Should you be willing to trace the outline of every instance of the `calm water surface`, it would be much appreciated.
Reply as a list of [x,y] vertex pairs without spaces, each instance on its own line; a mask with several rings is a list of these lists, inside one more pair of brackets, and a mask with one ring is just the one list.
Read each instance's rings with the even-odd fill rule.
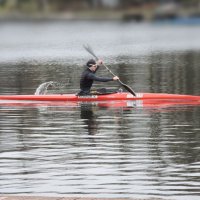
[[[158,197],[176,199],[199,199],[200,193],[200,106],[178,105],[171,106],[155,105],[142,106],[135,103],[132,107],[93,103],[75,104],[69,104],[65,103],[60,105],[18,104],[14,105],[0,104],[0,194],[50,195],[59,196],[132,197]],[[64,93],[77,92],[79,85],[79,77],[82,70],[82,65],[91,57],[82,49],[82,44],[89,43],[111,68],[113,72],[120,76],[121,80],[131,86],[137,92],[161,92],[200,95],[200,27],[168,26],[158,26],[147,24],[140,25],[115,23],[90,23],[82,22],[70,23],[58,22],[50,23],[45,22],[41,23],[1,23],[0,37],[3,38],[0,42],[0,94],[33,94],[39,84],[49,81],[57,81],[63,85],[58,88],[50,88],[49,92]],[[108,72],[102,68],[98,73],[103,76],[109,76]],[[112,82],[108,86],[114,88],[119,87],[116,83]],[[93,85],[99,87],[106,87],[103,83]]]

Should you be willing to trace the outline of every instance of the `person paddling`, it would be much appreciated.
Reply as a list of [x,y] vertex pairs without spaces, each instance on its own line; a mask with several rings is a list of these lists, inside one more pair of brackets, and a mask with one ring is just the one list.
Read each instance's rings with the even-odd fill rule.
[[[85,95],[95,94],[91,92],[91,88],[94,81],[105,82],[111,81],[115,81],[119,80],[119,77],[117,76],[115,76],[111,78],[99,77],[95,75],[95,74],[99,68],[102,64],[103,63],[102,60],[98,60],[97,63],[94,59],[90,59],[87,63],[86,65],[87,67],[83,72],[81,76],[80,83],[80,92],[76,95],[80,96]],[[98,95],[98,90],[96,92]],[[105,88],[104,90],[106,90]]]

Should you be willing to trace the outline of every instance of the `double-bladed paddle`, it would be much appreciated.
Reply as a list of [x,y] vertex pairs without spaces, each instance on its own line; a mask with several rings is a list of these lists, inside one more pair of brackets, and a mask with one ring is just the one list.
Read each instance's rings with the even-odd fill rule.
[[[91,47],[88,45],[83,45],[83,46],[87,52],[91,54],[96,60],[100,60],[99,59],[95,54]],[[129,92],[133,95],[136,96],[136,94],[132,89],[132,88],[125,84],[119,79],[118,82]],[[102,65],[114,76],[117,76],[103,63]]]

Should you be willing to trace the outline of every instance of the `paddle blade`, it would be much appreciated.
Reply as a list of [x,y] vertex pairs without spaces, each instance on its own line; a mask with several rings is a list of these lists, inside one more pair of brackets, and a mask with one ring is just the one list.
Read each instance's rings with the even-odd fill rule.
[[93,56],[94,56],[97,61],[98,59],[98,58],[93,51],[91,47],[87,44],[88,45],[83,45],[84,49]]
[[127,85],[123,83],[119,80],[119,83],[129,92],[134,96],[136,96],[136,94],[132,89],[132,88]]

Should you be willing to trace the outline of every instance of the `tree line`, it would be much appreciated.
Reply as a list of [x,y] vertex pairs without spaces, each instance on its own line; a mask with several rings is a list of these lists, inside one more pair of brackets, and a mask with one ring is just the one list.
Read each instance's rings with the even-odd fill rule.
[[149,6],[149,8],[165,3],[173,3],[186,7],[199,7],[200,10],[200,0],[108,0],[110,1],[104,0],[0,0],[0,9],[2,10],[9,11],[13,11],[13,10],[33,12],[37,11],[41,12],[48,11],[55,11],[55,12],[71,10],[80,10],[101,9],[128,9],[134,7]]

